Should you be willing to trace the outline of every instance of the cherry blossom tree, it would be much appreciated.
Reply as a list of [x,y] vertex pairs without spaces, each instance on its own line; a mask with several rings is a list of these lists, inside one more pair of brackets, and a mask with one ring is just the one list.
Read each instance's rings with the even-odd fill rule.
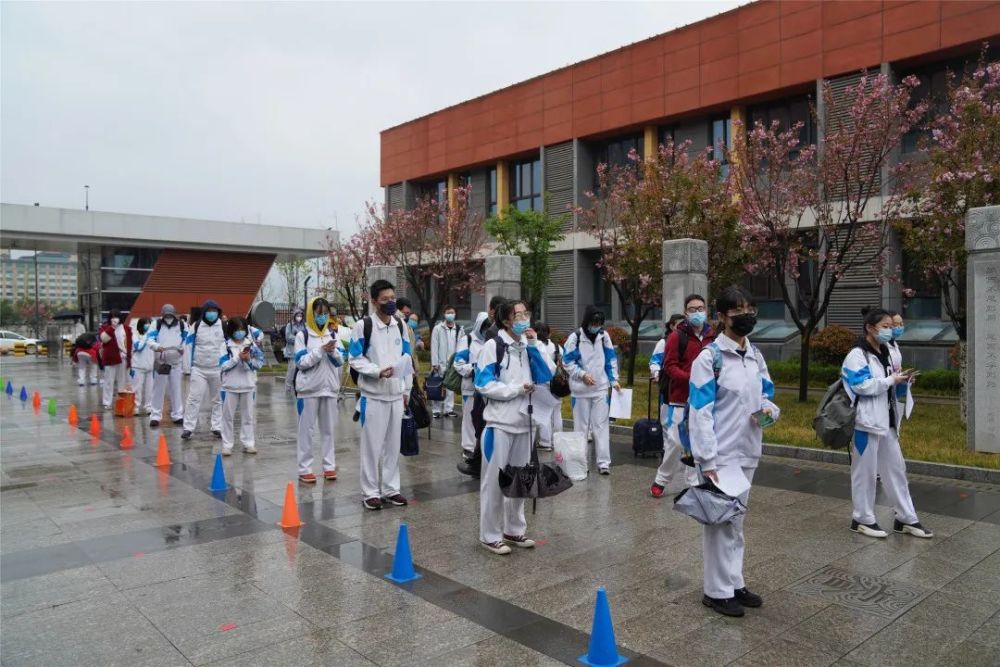
[[380,263],[374,240],[375,231],[371,226],[362,222],[358,231],[345,242],[335,243],[331,240],[328,241],[326,259],[323,275],[328,291],[334,295],[336,301],[346,306],[350,314],[357,319],[365,315],[368,292],[366,273],[368,267]]
[[825,117],[815,117],[823,139],[821,147],[800,145],[801,123],[782,129],[776,122],[767,128],[759,122],[747,130],[736,122],[733,133],[738,139],[733,149],[731,178],[739,199],[744,243],[751,256],[746,268],[749,273],[772,275],[779,285],[785,305],[801,336],[799,401],[806,401],[811,339],[818,325],[822,322],[837,287],[846,275],[872,268],[879,279],[885,276],[884,261],[892,222],[899,218],[905,191],[906,164],[890,168],[891,159],[905,134],[921,120],[926,105],[912,103],[912,91],[920,82],[913,76],[893,86],[884,75],[862,74],[858,83],[835,95],[828,81],[822,90]]

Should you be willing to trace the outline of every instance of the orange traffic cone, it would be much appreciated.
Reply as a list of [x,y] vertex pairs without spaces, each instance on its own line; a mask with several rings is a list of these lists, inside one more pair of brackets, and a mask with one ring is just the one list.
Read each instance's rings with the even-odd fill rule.
[[39,392],[35,391],[33,395],[32,403],[34,408],[37,410],[39,410],[41,406],[41,398]]
[[276,524],[280,527],[285,528],[296,528],[304,525],[300,518],[299,512],[292,483],[290,481],[286,488],[285,500],[281,520]]
[[78,413],[77,409],[75,405],[70,405],[68,412],[68,423],[72,426],[76,426],[79,421]]
[[124,426],[124,434],[122,439],[120,445],[122,449],[131,449],[134,445],[132,435],[128,426]]
[[92,414],[89,430],[90,435],[95,437],[99,436],[100,432],[100,423],[96,414]]
[[167,442],[164,434],[160,434],[159,443],[155,466],[158,467],[163,467],[170,466],[172,462],[171,461],[167,445]]

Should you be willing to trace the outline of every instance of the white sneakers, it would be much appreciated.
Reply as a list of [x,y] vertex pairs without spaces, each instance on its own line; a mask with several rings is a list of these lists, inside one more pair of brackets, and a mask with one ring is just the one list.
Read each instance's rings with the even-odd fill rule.
[[491,543],[481,542],[481,544],[484,548],[493,553],[499,555],[509,555],[511,552],[511,548],[501,541]]
[[886,538],[889,534],[879,527],[877,523],[863,524],[855,520],[852,520],[850,530],[869,537],[878,538]]

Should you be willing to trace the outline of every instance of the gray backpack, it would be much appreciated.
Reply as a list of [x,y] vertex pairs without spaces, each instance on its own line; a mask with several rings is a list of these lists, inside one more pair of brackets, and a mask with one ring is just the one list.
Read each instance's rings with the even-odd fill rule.
[[[830,385],[820,403],[813,421],[813,428],[819,440],[826,446],[833,449],[841,449],[849,447],[854,434],[856,414],[857,396],[852,401],[840,378]],[[869,354],[865,353],[866,362]]]

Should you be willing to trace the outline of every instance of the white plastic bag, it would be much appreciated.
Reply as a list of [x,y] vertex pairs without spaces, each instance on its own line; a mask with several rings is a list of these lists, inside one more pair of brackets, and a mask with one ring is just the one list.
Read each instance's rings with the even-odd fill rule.
[[581,481],[586,479],[588,470],[587,461],[587,443],[585,434],[573,432],[561,432],[553,434],[552,438],[555,463],[574,481]]

